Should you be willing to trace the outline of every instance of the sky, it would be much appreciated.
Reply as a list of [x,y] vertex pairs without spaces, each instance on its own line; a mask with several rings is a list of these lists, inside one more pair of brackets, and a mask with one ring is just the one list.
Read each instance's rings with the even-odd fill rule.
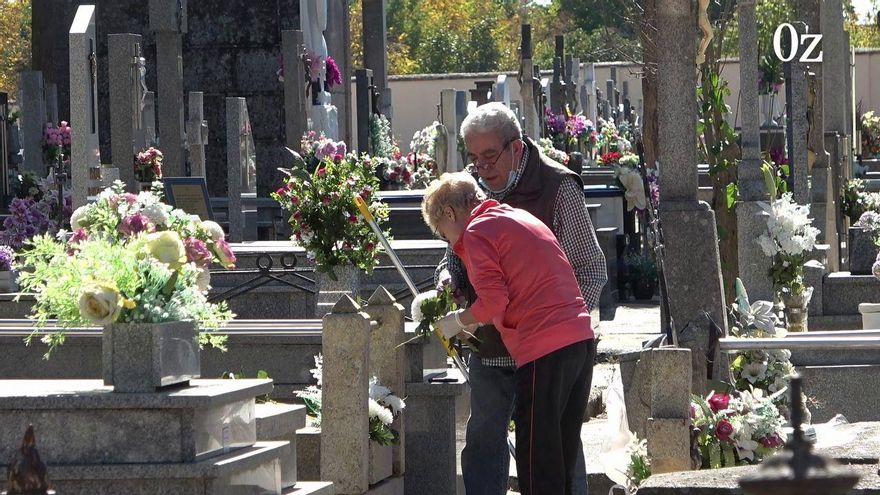
[[866,17],[871,11],[871,0],[852,0],[852,4],[859,16],[863,21],[867,21]]

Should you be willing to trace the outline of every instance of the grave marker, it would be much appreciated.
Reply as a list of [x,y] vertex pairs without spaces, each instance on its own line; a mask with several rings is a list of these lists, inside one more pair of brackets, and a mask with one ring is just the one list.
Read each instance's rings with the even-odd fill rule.
[[187,33],[187,0],[149,0],[150,29],[154,32],[156,43],[156,57],[158,100],[158,123],[159,137],[164,157],[163,162],[163,174],[169,176],[183,176],[185,171],[185,143],[182,47],[181,43],[182,35]]
[[95,5],[80,5],[77,9],[75,17],[69,32],[70,113],[71,137],[71,163],[72,199],[74,208],[84,205],[90,192],[88,187],[96,181],[100,181],[100,164],[99,139],[97,121],[97,65],[95,27]]
[[299,30],[283,30],[282,35],[282,52],[285,75],[284,80],[285,130],[285,146],[297,152],[301,152],[301,139],[308,129],[307,122],[306,103],[303,85],[305,78],[304,68],[301,59],[305,49],[303,38],[303,32]]
[[126,189],[130,192],[139,192],[139,185],[136,179],[133,163],[135,155],[141,151],[139,142],[143,139],[142,101],[144,88],[141,83],[144,60],[141,54],[142,36],[135,34],[109,34],[108,39],[108,61],[111,137],[111,157],[114,165],[119,171],[120,180],[126,183]]
[[46,168],[43,162],[42,145],[42,138],[46,124],[46,107],[44,97],[44,82],[42,72],[28,70],[19,72],[19,106],[21,110],[20,122],[23,148],[23,161],[20,170],[31,172],[39,176],[45,176]]
[[251,129],[245,98],[239,97],[226,97],[227,160],[228,208],[229,234],[230,242],[238,242],[257,239],[257,213],[252,201],[244,202],[256,199],[256,158]]
[[536,74],[532,60],[531,28],[530,24],[521,24],[521,43],[520,54],[521,58],[520,62],[521,68],[520,95],[522,103],[523,130],[526,135],[536,139],[541,136],[541,127],[538,114],[539,98],[536,94],[534,81],[539,74]]
[[208,143],[209,133],[207,122],[204,118],[203,102],[204,92],[189,92],[188,96],[189,114],[189,118],[187,122],[187,143],[190,168],[189,175],[195,177],[206,177],[205,147]]

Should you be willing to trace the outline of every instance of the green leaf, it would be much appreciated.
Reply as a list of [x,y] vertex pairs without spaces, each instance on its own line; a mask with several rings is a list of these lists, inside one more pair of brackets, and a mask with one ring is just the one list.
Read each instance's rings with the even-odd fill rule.
[[738,197],[738,188],[736,182],[731,182],[725,187],[726,205],[728,209],[733,209],[734,206]]

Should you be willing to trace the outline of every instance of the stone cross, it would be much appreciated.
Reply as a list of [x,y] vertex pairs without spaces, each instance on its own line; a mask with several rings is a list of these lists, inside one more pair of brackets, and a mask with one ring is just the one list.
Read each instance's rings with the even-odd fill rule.
[[373,108],[373,94],[375,90],[373,74],[371,69],[356,69],[355,74],[355,86],[356,106],[357,138],[358,154],[366,153],[371,155],[370,142],[369,137],[370,133],[369,118],[377,110]]
[[447,131],[447,136],[446,172],[454,172],[463,170],[464,164],[458,151],[458,141],[461,137],[457,134],[459,128],[457,124],[458,120],[456,114],[456,91],[453,89],[446,89],[441,91],[441,108],[440,121]]
[[183,76],[182,53],[181,39],[183,34],[187,33],[187,0],[149,0],[150,29],[154,32],[156,43],[156,58],[158,101],[158,126],[160,142],[164,157],[163,162],[163,175],[170,177],[183,176],[185,171],[185,142]]
[[[726,335],[726,316],[714,213],[707,203],[697,200],[698,186],[696,136],[696,103],[693,97],[696,90],[696,48],[697,16],[695,3],[690,0],[657,0],[657,45],[665,48],[658,53],[658,85],[660,187],[663,192],[660,214],[665,238],[665,271],[669,290],[667,295],[670,313],[677,331],[689,326],[695,328],[694,348],[706,343],[710,334],[706,313],[719,323]],[[694,393],[704,393],[706,386],[706,355],[695,351],[693,355]]]
[[569,93],[568,100],[572,107],[573,112],[583,112],[584,108],[581,99],[581,80],[580,59],[576,57],[570,57],[570,67],[567,67],[566,72],[568,76],[567,84],[569,89]]
[[77,8],[75,17],[69,32],[70,124],[72,129],[71,158],[71,170],[72,196],[74,209],[87,203],[89,187],[95,173],[100,174],[99,137],[97,123],[97,68],[95,22],[95,5],[82,5]]
[[256,197],[256,159],[245,97],[226,97],[227,162],[228,206],[229,236],[231,242],[240,242],[244,240],[257,240],[256,212],[253,201]]
[[[786,145],[790,164],[791,176],[789,183],[793,194],[793,200],[799,204],[808,204],[811,200],[808,164],[809,160],[808,139],[810,132],[811,111],[808,105],[807,73],[805,65],[795,59],[785,64],[786,118]],[[803,26],[798,23],[794,26]]]
[[581,92],[581,100],[582,106],[585,116],[595,124],[597,121],[597,112],[595,86],[595,64],[591,63],[586,63],[583,67],[583,82]]
[[126,185],[128,192],[139,192],[139,186],[135,176],[133,163],[135,155],[141,150],[137,132],[142,131],[142,102],[144,89],[141,84],[141,71],[144,66],[144,60],[141,54],[142,36],[135,34],[109,34],[108,39],[108,64],[111,136],[111,153],[114,167],[118,169],[120,178]]
[[208,124],[204,117],[203,101],[204,97],[204,92],[188,92],[189,118],[186,125],[187,133],[187,143],[190,168],[189,175],[196,177],[206,177],[205,147],[208,143]]
[[523,121],[524,126],[523,130],[526,135],[535,139],[541,137],[541,127],[537,109],[538,105],[534,82],[537,75],[534,70],[532,59],[531,28],[530,24],[521,24],[520,71],[520,95],[522,103],[522,109]]
[[46,173],[46,168],[43,162],[42,145],[42,137],[47,124],[46,107],[44,97],[44,82],[42,72],[26,70],[19,73],[19,105],[21,109],[20,123],[23,140],[23,162],[21,166],[22,171],[28,171],[43,177]]
[[311,128],[319,133],[323,132],[328,138],[335,140],[339,139],[337,109],[331,102],[331,95],[325,90],[326,72],[326,59],[329,54],[323,33],[327,26],[327,7],[326,0],[300,0],[300,22],[304,37],[304,44],[307,52],[310,56],[318,59],[317,63],[311,64],[315,73],[310,74],[312,102],[307,107],[311,120]]
[[739,28],[740,68],[740,80],[748,82],[740,88],[741,142],[741,161],[737,168],[737,183],[741,200],[736,207],[738,238],[738,261],[739,275],[754,300],[774,300],[772,282],[767,274],[772,260],[765,255],[755,239],[766,230],[766,217],[757,202],[769,200],[761,170],[762,161],[760,139],[760,110],[757,84],[749,82],[757,80],[758,66],[757,19],[755,9],[755,0],[740,0],[737,4]]
[[622,104],[623,106],[621,110],[623,121],[630,122],[631,112],[629,96],[629,81],[622,81]]
[[307,119],[305,93],[303,86],[305,79],[305,70],[301,59],[305,49],[303,38],[303,32],[299,30],[283,30],[282,35],[282,54],[285,78],[284,79],[285,135],[285,146],[297,152],[301,152],[301,140],[307,129]]
[[499,74],[496,79],[496,81],[493,86],[492,93],[493,101],[500,102],[509,107],[511,106],[510,93],[510,86],[507,80],[507,75],[503,74]]
[[336,304],[331,312],[323,317],[322,342],[323,366],[322,385],[321,468],[321,479],[333,482],[335,490],[340,493],[351,494],[367,493],[369,483],[369,398],[371,319],[352,298],[345,294]]
[[[814,158],[811,166],[807,165],[812,173],[811,182],[812,189],[811,214],[814,226],[820,230],[818,242],[829,244],[828,267],[830,271],[839,271],[840,252],[837,240],[837,227],[835,213],[837,190],[833,188],[836,181],[834,177],[835,171],[825,144],[824,91],[824,62],[809,62],[809,70],[815,74],[814,85],[808,87],[808,99],[815,97],[815,104],[812,111],[810,143]],[[796,0],[795,4],[798,18],[806,24],[809,34],[821,34],[823,6],[823,0]]]

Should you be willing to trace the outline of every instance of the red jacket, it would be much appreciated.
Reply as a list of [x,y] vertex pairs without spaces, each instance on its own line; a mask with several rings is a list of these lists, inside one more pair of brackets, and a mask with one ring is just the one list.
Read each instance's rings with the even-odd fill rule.
[[500,332],[504,343],[517,365],[521,366],[571,344],[594,337],[587,310],[571,266],[552,231],[542,222],[526,211],[501,204],[494,200],[487,200],[474,209],[453,250],[463,261],[478,298],[470,308],[474,317],[482,323],[492,322]]

